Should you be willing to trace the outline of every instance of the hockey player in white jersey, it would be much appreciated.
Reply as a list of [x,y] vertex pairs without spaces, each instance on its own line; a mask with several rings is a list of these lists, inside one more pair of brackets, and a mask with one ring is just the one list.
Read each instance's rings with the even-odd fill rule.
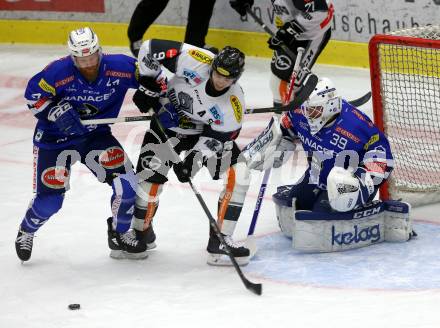
[[[179,163],[174,162],[168,145],[160,137],[159,128],[154,120],[144,138],[137,168],[138,175],[141,181],[138,187],[133,226],[147,243],[149,248],[154,247],[155,235],[151,226],[151,222],[158,208],[159,198],[171,166],[180,182],[188,182],[203,166],[207,167],[213,179],[218,179],[223,175],[225,183],[218,202],[218,224],[225,239],[238,263],[243,266],[249,262],[249,249],[234,242],[232,236],[240,214],[249,182],[248,175],[239,176],[236,172],[248,172],[236,168],[246,164],[237,162],[240,151],[235,141],[242,127],[243,111],[245,107],[243,91],[237,82],[244,69],[244,54],[236,48],[226,47],[216,55],[204,49],[178,42],[162,40],[147,40],[141,47],[138,58],[142,85],[132,98],[141,111],[146,112],[153,108],[174,147],[175,153],[187,152],[183,162]],[[219,240],[211,229],[207,248],[209,265],[230,265],[231,263]],[[165,67],[175,74],[166,84],[162,68]]]
[[[280,106],[287,97],[290,79],[296,58],[290,58],[288,54],[282,50],[281,45],[283,42],[296,56],[298,47],[306,49],[300,64],[301,70],[296,78],[294,87],[295,93],[299,92],[304,80],[320,54],[327,44],[331,36],[331,23],[334,12],[334,7],[331,0],[271,0],[274,19],[274,23],[278,29],[276,35],[268,40],[269,48],[273,49],[274,51],[271,63],[271,76],[270,85],[273,95],[274,106]],[[231,0],[229,4],[243,17],[246,13],[246,8],[253,5],[254,0]]]

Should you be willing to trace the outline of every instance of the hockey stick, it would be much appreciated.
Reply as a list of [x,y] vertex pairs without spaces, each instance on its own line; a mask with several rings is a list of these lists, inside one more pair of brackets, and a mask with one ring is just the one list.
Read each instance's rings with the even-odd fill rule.
[[[254,293],[258,295],[262,295],[262,284],[253,283],[246,278],[243,273],[241,269],[233,256],[230,248],[226,242],[218,226],[216,221],[213,217],[203,198],[198,190],[193,183],[191,177],[188,182],[195,195],[203,209],[208,218],[210,225],[217,237],[223,245],[225,250],[233,265],[241,280],[247,289]],[[159,127],[160,138],[166,142],[171,150],[176,162],[179,163],[183,162],[178,155],[174,150],[172,145],[170,143],[166,133],[162,125],[155,114],[152,118]]]
[[[123,117],[111,118],[95,119],[81,120],[82,125],[95,125],[104,124],[123,123],[127,122],[148,121],[152,120],[152,115],[142,115],[140,116],[135,116]],[[292,102],[285,106],[279,107],[268,107],[245,109],[243,114],[252,114],[273,113],[276,111],[288,111],[293,109],[301,104],[298,99],[305,100],[302,96],[298,95]],[[352,106],[358,107],[363,105],[370,100],[371,96],[371,92],[367,92],[366,94],[354,100],[348,101]],[[304,86],[305,90],[304,94],[310,93],[310,88],[314,86],[314,78],[309,83]]]
[[111,118],[95,119],[81,120],[82,125],[95,125],[104,124],[121,123],[128,122],[145,121],[149,121],[152,119],[152,115],[143,115],[139,116],[135,116],[123,117]]
[[[271,167],[265,170],[265,171],[257,199],[253,215],[249,229],[246,243],[248,247],[254,251],[255,254],[257,248],[255,239],[254,234],[255,227],[259,214],[268,182],[270,177],[271,171]],[[298,72],[300,68],[300,63],[302,59],[304,52],[304,48],[298,48],[298,54],[296,58],[291,77],[291,86],[293,86],[295,82]],[[311,92],[312,92],[318,81],[316,75],[311,75],[303,88],[307,87],[308,80],[313,78],[313,88],[310,89],[310,83],[308,86],[307,93],[307,99]],[[291,91],[293,91],[293,87],[292,87],[286,99],[284,99],[285,103],[288,103],[291,95]],[[277,115],[281,115],[280,111],[276,110]],[[302,98],[305,95],[301,94]]]

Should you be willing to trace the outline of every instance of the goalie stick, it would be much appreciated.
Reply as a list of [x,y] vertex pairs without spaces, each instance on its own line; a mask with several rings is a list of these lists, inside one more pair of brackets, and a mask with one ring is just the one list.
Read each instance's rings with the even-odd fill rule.
[[[226,242],[218,226],[216,221],[213,217],[203,198],[198,190],[193,183],[191,178],[189,178],[189,184],[209,220],[209,223],[217,237],[220,241],[223,246],[235,269],[246,288],[252,292],[258,295],[262,295],[262,284],[253,283],[246,278],[238,264],[233,256],[230,248]],[[152,116],[159,128],[160,139],[164,141],[170,147],[175,158],[176,162],[182,162],[178,154],[174,151],[173,147],[170,143],[164,128],[163,127],[157,116]]]
[[[256,224],[259,214],[268,182],[270,177],[271,171],[271,167],[265,170],[262,182],[260,188],[252,218],[248,233],[246,244],[250,250],[251,250],[255,253],[257,248],[255,239],[254,234]],[[318,79],[316,75],[312,74],[306,81],[306,83],[292,102],[286,105],[290,106],[295,100],[301,104],[307,99],[314,89],[317,83],[318,83]],[[294,84],[300,68],[300,64],[302,57],[304,53],[304,48],[298,48],[298,53],[296,57],[293,69],[291,76],[289,92],[287,96],[284,100],[285,103],[289,103],[293,89]],[[281,115],[282,111],[276,110],[276,115]]]

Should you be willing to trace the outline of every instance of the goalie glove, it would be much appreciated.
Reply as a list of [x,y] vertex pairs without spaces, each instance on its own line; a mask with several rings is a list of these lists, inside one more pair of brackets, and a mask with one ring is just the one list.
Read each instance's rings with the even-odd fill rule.
[[275,36],[271,37],[268,41],[269,48],[273,50],[282,50],[282,44],[286,45],[290,49],[296,53],[296,47],[294,47],[294,44],[300,35],[305,31],[304,27],[295,20],[293,20],[285,23],[277,32]]
[[352,170],[348,170],[341,167],[333,167],[330,172],[327,178],[327,189],[329,201],[330,204],[333,209],[339,212],[346,212],[354,209],[367,203],[376,190],[375,186],[370,174],[363,168],[359,166],[353,174]]

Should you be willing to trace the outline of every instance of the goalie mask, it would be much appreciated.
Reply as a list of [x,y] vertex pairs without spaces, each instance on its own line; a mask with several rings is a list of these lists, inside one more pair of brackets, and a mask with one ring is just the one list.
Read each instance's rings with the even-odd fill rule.
[[306,118],[310,127],[311,134],[316,134],[330,119],[341,111],[341,99],[336,90],[332,81],[327,78],[321,78],[311,94],[301,107],[302,113]]

